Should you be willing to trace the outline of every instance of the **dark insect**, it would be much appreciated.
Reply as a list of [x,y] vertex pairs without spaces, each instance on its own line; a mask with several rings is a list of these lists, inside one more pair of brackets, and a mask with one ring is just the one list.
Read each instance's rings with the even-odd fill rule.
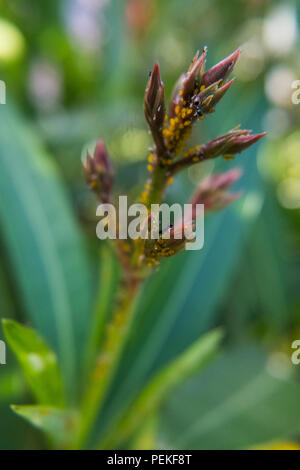
[[[170,224],[167,230],[170,232],[173,228],[175,226],[172,224]],[[161,227],[159,230],[159,235],[161,236],[164,231]]]
[[200,100],[197,98],[196,98],[193,103],[195,108],[196,113],[198,117],[202,117],[204,113],[203,112],[200,105]]

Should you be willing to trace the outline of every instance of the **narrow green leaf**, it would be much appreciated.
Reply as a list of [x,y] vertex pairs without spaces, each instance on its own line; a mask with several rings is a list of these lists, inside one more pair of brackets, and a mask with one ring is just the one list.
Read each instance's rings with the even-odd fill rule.
[[74,413],[66,411],[56,408],[47,406],[11,405],[12,410],[17,414],[29,422],[34,426],[46,433],[53,441],[56,446],[63,447],[68,445],[72,434],[71,432],[73,428],[76,417]]
[[68,390],[70,395],[75,391],[74,383],[78,370],[89,323],[88,314],[90,310],[92,295],[91,273],[86,251],[78,226],[74,218],[66,193],[54,162],[45,152],[40,142],[24,120],[20,116],[9,104],[0,107],[0,221],[3,245],[14,275],[14,288],[22,303],[26,316],[56,352],[59,357]]
[[199,376],[189,381],[174,394],[166,404],[162,412],[160,436],[156,445],[160,448],[185,449],[244,449],[262,443],[288,437],[299,431],[300,413],[299,402],[300,384],[288,378],[292,366],[288,362],[285,369],[271,358],[271,360],[255,348],[238,348],[222,356]]
[[223,337],[221,330],[215,330],[204,335],[172,362],[160,371],[146,386],[136,401],[135,401],[126,415],[117,426],[117,428],[112,430],[106,438],[105,443],[105,447],[113,448],[126,439],[128,439],[139,426],[159,407],[166,397],[170,395],[175,388],[182,383],[189,377],[204,368],[216,353],[221,340]]
[[103,338],[105,327],[111,316],[114,309],[118,284],[120,279],[120,266],[115,254],[111,248],[111,247],[104,245],[101,250],[101,263],[99,289],[99,294],[96,303],[93,316],[91,320],[91,327],[88,337],[85,361],[85,369],[88,370],[100,349],[101,342]]
[[14,352],[18,360],[29,385],[39,404],[43,404],[57,406],[63,406],[64,402],[63,388],[61,379],[57,364],[56,356],[35,331],[19,324],[15,321],[3,318],[2,323],[6,339],[8,343]]
[[10,370],[7,372],[1,373],[0,378],[0,402],[6,402],[13,399],[19,399],[25,391],[26,385],[25,380],[20,370]]

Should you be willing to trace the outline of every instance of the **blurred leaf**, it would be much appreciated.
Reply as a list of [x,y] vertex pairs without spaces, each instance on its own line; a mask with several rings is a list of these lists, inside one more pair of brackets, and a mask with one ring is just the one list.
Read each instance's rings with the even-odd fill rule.
[[7,372],[1,373],[0,380],[0,402],[5,402],[8,400],[12,400],[19,399],[22,394],[24,393],[25,389],[25,382],[23,376],[19,370],[12,370]]
[[86,336],[91,298],[91,288],[90,269],[82,241],[59,177],[54,166],[25,124],[8,105],[0,106],[0,155],[1,161],[0,184],[0,222],[7,254],[14,270],[14,281],[21,294],[26,313],[37,329],[58,353],[69,391],[73,390],[75,372]]
[[109,321],[115,306],[116,295],[120,278],[120,268],[119,263],[113,249],[105,244],[103,244],[101,251],[101,267],[99,289],[93,316],[91,320],[91,325],[88,337],[86,356],[86,365],[85,369],[88,374],[91,364],[99,350],[107,322]]
[[62,446],[66,446],[70,438],[71,430],[74,424],[75,415],[73,413],[47,406],[11,405],[11,407],[14,412],[28,421],[34,426],[40,429],[51,437],[56,445]]
[[260,445],[261,446],[256,446],[255,445],[254,450],[300,450],[300,446],[298,442],[290,441],[273,441]]
[[157,441],[159,448],[186,449],[232,449],[245,448],[276,439],[280,439],[291,435],[299,430],[300,416],[300,409],[298,405],[300,389],[300,385],[279,375],[280,370],[265,366],[266,357],[256,350],[243,348],[228,353],[218,360],[199,377],[190,381],[179,390],[170,400],[163,413],[161,423],[161,439]]
[[265,321],[269,326],[270,331],[282,333],[289,320],[289,316],[287,302],[288,273],[286,271],[283,260],[283,253],[287,252],[286,248],[285,226],[284,222],[280,216],[280,212],[272,196],[269,194],[265,201],[264,207],[257,221],[247,250],[248,258],[248,265],[251,270],[252,284],[252,288],[255,289],[257,299],[263,316]]
[[149,417],[144,420],[135,436],[130,442],[130,449],[137,450],[152,450],[155,448],[156,438],[159,420],[159,413],[154,411]]
[[154,413],[164,400],[171,395],[174,389],[189,377],[205,367],[216,353],[220,342],[223,336],[221,330],[215,330],[201,337],[177,358],[158,373],[143,390],[138,398],[133,404],[125,417],[121,420],[120,424],[107,435],[105,441],[105,446],[112,448],[118,447],[118,444],[131,436],[142,423],[153,413]]
[[64,402],[63,388],[55,354],[49,348],[34,330],[25,327],[12,320],[2,320],[3,328],[7,342],[15,353],[29,385],[34,395],[39,403],[48,405],[63,406]]

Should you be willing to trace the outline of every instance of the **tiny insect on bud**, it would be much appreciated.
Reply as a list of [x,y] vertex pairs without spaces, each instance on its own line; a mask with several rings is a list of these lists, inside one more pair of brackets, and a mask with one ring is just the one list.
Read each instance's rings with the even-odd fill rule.
[[93,192],[97,195],[98,199],[104,203],[109,202],[110,198],[110,193],[113,185],[114,179],[114,174],[110,158],[107,152],[106,147],[103,141],[99,140],[96,145],[94,152],[92,157],[88,152],[84,165],[84,169],[86,180],[90,187]]
[[[146,252],[146,257],[157,259],[169,257],[174,255],[184,250],[186,242],[192,242],[191,237],[195,228],[195,222],[191,219],[183,221],[182,220],[178,221],[175,226],[172,225],[165,229],[160,232],[160,237],[151,244],[148,244],[148,249]],[[166,233],[167,237],[165,238]]]

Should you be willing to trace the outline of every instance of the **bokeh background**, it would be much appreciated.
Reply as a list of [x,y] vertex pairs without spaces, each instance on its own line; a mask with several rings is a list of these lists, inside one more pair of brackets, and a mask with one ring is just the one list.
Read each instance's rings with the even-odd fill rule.
[[[234,73],[237,80],[214,114],[196,126],[191,140],[196,144],[223,133],[238,124],[255,132],[268,131],[267,138],[230,162],[212,161],[199,166],[179,177],[168,191],[168,201],[185,202],[197,184],[210,172],[238,166],[244,169],[243,178],[237,186],[245,191],[240,200],[221,213],[209,216],[206,224],[204,249],[200,252],[186,252],[166,261],[156,275],[147,283],[140,301],[136,318],[117,377],[98,427],[98,434],[105,434],[107,424],[132,400],[149,377],[206,331],[220,324],[226,331],[225,345],[217,360],[202,374],[182,386],[168,398],[155,424],[149,423],[139,435],[139,446],[156,446],[166,448],[246,448],[273,442],[300,439],[299,370],[291,362],[291,342],[300,338],[300,298],[299,293],[300,261],[300,105],[292,104],[292,82],[300,78],[299,1],[242,0],[34,0],[0,0],[0,79],[6,82],[6,104],[0,104],[0,316],[13,318],[37,328],[59,355],[65,380],[74,388],[82,386],[78,370],[89,329],[92,307],[100,287],[106,282],[111,296],[116,279],[103,261],[101,244],[95,235],[95,200],[84,185],[81,161],[86,151],[100,137],[105,140],[117,171],[116,192],[134,197],[142,187],[147,174],[146,159],[151,141],[143,115],[142,100],[148,75],[155,61],[159,62],[168,97],[177,78],[188,66],[197,49],[208,46],[208,65],[212,65],[242,45],[242,55]],[[0,448],[42,448],[46,445],[40,434],[11,412],[9,403],[27,403],[32,401],[12,353],[7,351],[7,365],[0,367]]]

